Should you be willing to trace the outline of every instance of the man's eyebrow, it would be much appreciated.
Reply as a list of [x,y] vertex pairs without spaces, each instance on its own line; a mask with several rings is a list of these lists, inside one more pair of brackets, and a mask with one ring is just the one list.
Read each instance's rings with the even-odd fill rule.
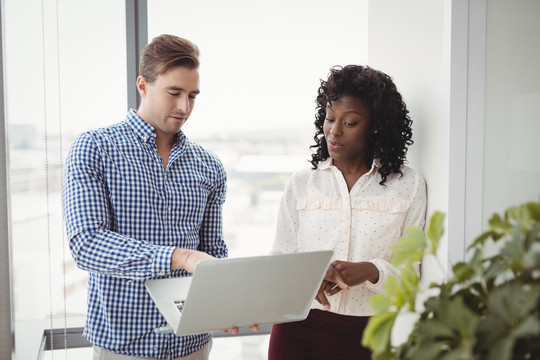
[[[174,86],[169,86],[165,88],[168,90],[179,91],[181,92],[186,90],[180,87]],[[200,92],[200,90],[195,90],[190,93],[192,94],[199,94]]]

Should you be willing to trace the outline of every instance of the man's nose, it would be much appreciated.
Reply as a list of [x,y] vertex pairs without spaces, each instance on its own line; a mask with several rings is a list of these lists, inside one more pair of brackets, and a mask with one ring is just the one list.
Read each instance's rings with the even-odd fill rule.
[[178,110],[183,112],[184,113],[189,113],[191,105],[190,106],[189,96],[182,94],[184,95],[179,96],[178,100],[177,101],[176,106]]

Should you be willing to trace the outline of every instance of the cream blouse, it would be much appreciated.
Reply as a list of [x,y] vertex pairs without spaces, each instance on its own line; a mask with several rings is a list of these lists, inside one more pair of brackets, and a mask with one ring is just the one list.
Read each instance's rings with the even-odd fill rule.
[[[426,187],[423,178],[414,170],[406,166],[402,167],[403,176],[396,174],[389,175],[384,185],[380,185],[381,177],[377,170],[381,164],[375,160],[370,171],[361,177],[349,192],[343,175],[332,163],[331,158],[319,164],[316,170],[309,168],[294,173],[289,180],[282,197],[277,223],[276,235],[272,254],[334,249],[334,260],[339,260],[356,262],[371,261],[379,271],[379,280],[375,285],[369,281],[329,297],[330,311],[344,315],[367,316],[371,315],[369,300],[372,294],[382,292],[385,279],[390,274],[399,274],[399,270],[393,267],[389,262],[391,255],[389,247],[401,237],[407,227],[413,224],[423,229],[425,222],[426,204]],[[311,308],[324,308],[315,300]]]

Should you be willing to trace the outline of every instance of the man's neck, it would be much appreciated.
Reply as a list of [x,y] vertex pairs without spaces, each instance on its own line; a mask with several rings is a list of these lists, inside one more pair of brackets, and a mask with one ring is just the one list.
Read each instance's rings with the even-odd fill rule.
[[155,141],[158,153],[162,159],[163,164],[166,169],[171,150],[176,138],[176,135],[173,135],[162,133],[156,129],[156,139]]

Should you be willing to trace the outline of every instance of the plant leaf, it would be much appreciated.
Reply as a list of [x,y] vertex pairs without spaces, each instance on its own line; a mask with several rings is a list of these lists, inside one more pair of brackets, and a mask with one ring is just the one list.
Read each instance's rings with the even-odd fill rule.
[[540,221],[540,202],[530,202],[526,204],[525,205],[529,211],[531,218],[537,221]]
[[445,339],[454,337],[455,333],[446,323],[444,323],[437,319],[427,319],[421,326],[419,330],[420,333],[423,333],[431,338],[438,339]]
[[363,346],[369,347],[375,353],[382,353],[386,350],[390,343],[390,338],[391,330],[397,315],[397,312],[390,312],[372,316],[369,320],[363,335],[362,342]]
[[535,336],[540,336],[540,320],[536,317],[530,317],[526,318],[519,324],[515,327],[511,335],[516,338],[525,338]]
[[411,224],[407,229],[402,238],[390,247],[393,252],[393,256],[391,261],[392,265],[397,266],[412,264],[420,260],[424,255],[427,242],[426,239],[425,233],[417,227]]
[[498,240],[510,230],[512,229],[512,225],[507,221],[510,216],[510,210],[505,211],[505,220],[502,219],[499,214],[494,214],[489,221],[489,225],[493,232],[492,237],[493,240],[496,241]]
[[478,236],[475,240],[468,248],[469,249],[471,249],[478,246],[483,246],[488,238],[491,238],[497,236],[497,234],[495,231],[489,230],[491,231],[487,231]]
[[379,353],[373,354],[373,360],[396,360],[396,357],[394,353],[387,349],[387,350],[381,353]]
[[510,338],[504,338],[499,341],[495,343],[493,343],[488,354],[488,358],[491,360],[512,360],[512,350],[514,346],[514,340]]
[[432,254],[436,254],[440,238],[442,237],[444,229],[444,220],[445,216],[443,212],[436,211],[430,218],[429,226],[427,232],[428,237],[430,241],[430,249]]
[[463,262],[459,262],[454,265],[452,269],[457,282],[463,282],[471,279],[475,273],[473,267],[468,264]]
[[390,308],[391,304],[391,300],[387,295],[379,294],[374,294],[370,299],[370,306],[374,314],[378,314],[386,312],[388,312]]
[[535,309],[539,299],[540,285],[525,285],[518,281],[514,281],[505,284],[493,290],[488,300],[489,312],[491,313],[487,316],[494,316],[502,318],[506,324],[516,324]]
[[525,244],[524,244],[526,251],[529,251],[535,242],[539,241],[540,237],[540,221],[531,227],[526,236]]
[[409,348],[405,353],[405,359],[424,360],[439,360],[441,352],[446,345],[446,343],[441,341],[422,341]]

